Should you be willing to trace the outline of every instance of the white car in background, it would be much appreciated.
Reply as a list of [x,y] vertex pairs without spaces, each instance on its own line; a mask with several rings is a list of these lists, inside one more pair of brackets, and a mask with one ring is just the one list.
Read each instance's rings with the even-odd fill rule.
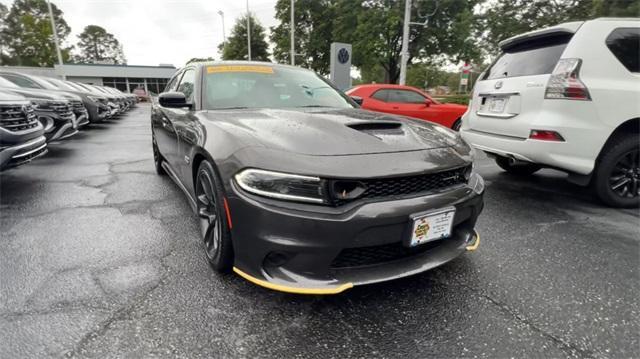
[[495,158],[498,165],[508,172],[521,175],[530,175],[544,166],[568,172],[570,181],[583,185],[591,185],[596,195],[608,205],[619,207],[634,207],[640,205],[640,158],[639,154],[640,94],[640,19],[625,19],[603,18],[589,21],[566,23],[512,37],[500,43],[502,53],[480,77],[474,88],[472,101],[463,118],[461,133],[466,141]]

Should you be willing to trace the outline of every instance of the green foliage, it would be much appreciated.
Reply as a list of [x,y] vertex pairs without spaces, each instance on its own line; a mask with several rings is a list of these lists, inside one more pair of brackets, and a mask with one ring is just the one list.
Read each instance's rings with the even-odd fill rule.
[[[247,16],[245,15],[237,19],[226,44],[220,44],[218,47],[222,55],[223,60],[248,60],[247,41]],[[265,29],[253,15],[250,15],[251,45],[252,60],[257,61],[269,61],[269,54],[268,45],[266,41]]]
[[492,0],[484,3],[481,7],[475,26],[477,35],[480,40],[478,45],[484,48],[488,54],[497,52],[499,42],[512,36],[525,32],[545,27],[556,25],[563,22],[587,20],[599,17],[640,17],[640,0]]
[[[332,41],[333,23],[331,19],[335,19],[335,9],[330,0],[296,0],[294,12],[295,18],[295,42],[296,64],[313,70],[321,74],[328,74],[330,63],[330,45]],[[291,64],[290,53],[290,0],[278,0],[275,7],[276,12],[275,18],[280,21],[279,25],[271,28],[271,42],[275,45],[273,55],[277,62]]]
[[106,62],[116,64],[125,64],[126,62],[122,48],[119,42],[113,34],[109,33],[102,27],[95,25],[88,25],[78,37],[79,39],[78,46],[80,53],[74,57],[77,62],[90,63],[97,63]]
[[[344,42],[353,44],[352,64],[360,68],[363,81],[368,80],[379,82],[397,82],[399,74],[404,6],[404,0],[296,0],[295,14],[296,24],[296,53],[302,55],[295,61],[324,74],[329,70],[329,50],[331,42]],[[435,2],[427,1],[414,1],[413,18],[417,22],[422,14],[436,13],[430,19],[427,27],[411,26],[410,31],[409,48],[412,59],[421,59],[433,62],[448,60],[455,61],[462,59],[477,58],[479,54],[470,36],[474,18],[473,9],[478,0],[439,0],[437,10],[433,7]],[[274,55],[278,61],[289,62],[290,0],[279,0],[276,6],[276,19],[280,20],[280,24],[272,29],[272,40],[275,44]]]
[[[50,66],[57,62],[57,58],[46,0],[15,0],[11,7],[0,19],[2,24],[0,30],[0,45],[2,43],[3,63],[7,65]],[[56,26],[57,33],[61,43],[65,40],[71,30],[64,19],[62,11],[53,4],[51,4]],[[69,57],[70,47],[61,49],[63,61],[67,61]]]
[[444,103],[452,103],[464,105],[468,105],[469,104],[470,96],[468,95],[462,94],[460,95],[434,96],[438,99],[437,100]]

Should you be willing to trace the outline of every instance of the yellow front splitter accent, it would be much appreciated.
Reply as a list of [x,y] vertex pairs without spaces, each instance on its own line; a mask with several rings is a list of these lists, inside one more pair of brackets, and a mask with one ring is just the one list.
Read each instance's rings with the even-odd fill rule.
[[300,288],[271,283],[254,277],[244,272],[236,267],[233,267],[233,271],[245,279],[257,285],[274,290],[288,293],[301,294],[320,295],[337,294],[353,287],[353,283],[346,283],[336,287],[328,288]]
[[474,251],[479,247],[480,241],[480,237],[478,233],[474,230],[476,240],[475,241],[473,244],[466,246],[466,250],[469,251]]

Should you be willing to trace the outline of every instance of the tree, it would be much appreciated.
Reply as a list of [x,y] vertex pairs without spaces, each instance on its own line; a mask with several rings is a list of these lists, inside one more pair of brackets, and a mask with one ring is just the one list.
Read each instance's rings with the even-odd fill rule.
[[125,64],[126,60],[121,45],[114,35],[108,32],[102,27],[95,25],[87,25],[78,37],[79,41],[77,46],[80,52],[75,58],[75,61],[87,63],[99,63],[106,62],[116,64]]
[[[330,47],[333,37],[333,29],[335,14],[334,0],[296,0],[294,12],[296,64],[313,70],[321,74],[328,74],[330,63]],[[271,41],[274,45],[274,57],[276,61],[287,64],[291,62],[290,55],[290,0],[278,0],[275,7],[276,12],[275,18],[281,22],[276,26],[271,28]]]
[[[404,10],[404,0],[369,0],[365,1],[343,0],[296,0],[296,52],[302,56],[295,61],[322,73],[327,73],[329,65],[329,51],[331,42],[344,42],[353,44],[352,64],[361,70],[362,79],[369,78],[380,78],[380,82],[397,82],[399,76]],[[471,36],[474,17],[473,8],[479,0],[438,0],[438,6],[427,27],[417,26],[410,26],[409,47],[411,59],[421,59],[433,62],[448,60],[454,61],[474,59],[480,56]],[[285,62],[289,60],[289,21],[289,0],[279,0],[276,6],[276,19],[280,20],[280,24],[272,28],[272,40],[275,44],[274,53],[276,60]],[[427,1],[416,2],[411,16],[414,21],[419,20],[421,14],[433,13],[435,2]],[[382,77],[378,76],[382,68]]]
[[[2,19],[2,24],[0,31],[0,42],[3,46],[3,50],[6,54],[5,62],[9,65],[44,66],[53,66],[57,61],[57,56],[55,48],[47,4],[45,0],[15,0],[7,14]],[[62,44],[70,32],[70,28],[63,17],[63,12],[51,3],[53,15],[56,23],[57,34]],[[68,60],[71,47],[63,47],[61,50],[63,61]]]
[[[227,42],[219,45],[219,49],[222,55],[223,60],[248,60],[247,43],[247,16],[245,15],[237,19],[229,37],[227,38]],[[253,15],[250,15],[251,45],[252,60],[259,61],[269,61],[269,56],[268,45],[266,41],[265,29]]]
[[563,22],[587,20],[599,17],[622,17],[626,16],[637,17],[640,12],[640,0],[488,0],[480,8],[476,29],[477,36],[480,40],[478,45],[486,50],[489,54],[497,52],[499,42],[512,36],[529,31],[559,24]]

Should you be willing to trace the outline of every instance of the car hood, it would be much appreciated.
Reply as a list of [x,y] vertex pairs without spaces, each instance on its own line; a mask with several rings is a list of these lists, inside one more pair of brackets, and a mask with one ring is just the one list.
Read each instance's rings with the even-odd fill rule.
[[66,97],[60,95],[58,92],[54,91],[36,89],[16,88],[2,88],[3,91],[9,92],[21,95],[29,99],[39,99],[54,100],[63,101],[67,99]]
[[0,88],[0,102],[9,102],[20,103],[24,103],[26,102],[26,98],[18,94],[11,92],[8,91],[4,89]]
[[232,135],[238,136],[243,141],[245,146],[260,146],[272,149],[307,155],[329,156],[385,153],[414,151],[455,146],[460,141],[457,134],[441,126],[403,117],[357,109],[281,109],[227,110],[205,111],[204,116]]

